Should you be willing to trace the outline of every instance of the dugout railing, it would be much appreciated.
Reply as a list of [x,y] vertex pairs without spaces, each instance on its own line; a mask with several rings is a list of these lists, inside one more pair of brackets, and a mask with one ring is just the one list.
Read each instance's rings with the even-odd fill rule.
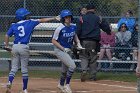
[[[59,26],[59,23],[42,23],[40,24],[36,27],[34,32],[30,43],[29,42],[30,50],[30,56],[31,56],[29,60],[30,61],[29,64],[29,69],[34,69],[38,70],[45,69],[50,69],[55,70],[60,68],[61,64],[60,60],[56,57],[53,50],[54,48],[53,49],[53,44],[51,42],[52,35],[54,30]],[[125,66],[120,67],[122,66],[120,65],[135,64],[138,62],[133,60],[122,61],[118,60],[119,61],[115,60],[111,61],[105,59],[103,60],[97,60],[98,65],[100,63],[113,63],[113,67],[111,69],[107,69],[101,68],[100,71],[107,71],[105,70],[112,71],[131,71],[129,67],[129,65],[126,69]],[[9,57],[5,56],[6,57],[1,57],[0,60],[3,61],[7,61],[9,64],[9,70],[11,66],[11,59],[9,55]],[[79,69],[80,71],[80,62],[81,62],[80,60],[75,58],[76,57],[73,57],[76,63],[78,71]],[[0,50],[1,54],[2,53],[8,52],[4,50]],[[10,45],[14,44],[11,41]],[[117,25],[112,24],[115,26]],[[135,69],[134,67],[133,72]],[[115,30],[115,27],[114,28]],[[98,54],[99,56],[99,53]]]

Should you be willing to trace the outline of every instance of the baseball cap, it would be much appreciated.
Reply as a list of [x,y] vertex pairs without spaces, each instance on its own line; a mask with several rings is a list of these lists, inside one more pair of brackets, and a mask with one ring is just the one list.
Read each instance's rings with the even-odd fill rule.
[[95,8],[94,4],[89,4],[86,6],[87,10],[94,9],[95,9]]

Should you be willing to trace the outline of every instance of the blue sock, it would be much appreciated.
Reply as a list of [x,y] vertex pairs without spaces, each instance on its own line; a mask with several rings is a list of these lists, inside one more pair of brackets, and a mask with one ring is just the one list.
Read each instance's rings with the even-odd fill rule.
[[68,75],[66,79],[66,84],[69,84],[71,79],[70,75],[69,77]]
[[14,76],[9,75],[9,80],[12,85],[13,79],[14,81]]
[[69,84],[72,77],[73,72],[72,68],[70,71],[70,68],[67,72],[66,83],[67,84]]
[[60,85],[64,86],[65,81],[66,77],[66,73],[61,73],[60,81]]
[[28,81],[28,76],[23,76],[23,90],[27,89]]
[[17,72],[11,71],[10,70],[9,77],[9,81],[12,85],[13,79],[14,81],[15,73]]

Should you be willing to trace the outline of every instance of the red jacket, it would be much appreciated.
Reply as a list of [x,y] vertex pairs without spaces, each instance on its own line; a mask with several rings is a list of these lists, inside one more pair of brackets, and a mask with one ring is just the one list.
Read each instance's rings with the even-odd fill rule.
[[107,35],[106,32],[101,32],[101,38],[100,42],[101,46],[106,45],[108,45],[109,44],[112,48],[115,44],[115,32],[111,32],[111,35]]

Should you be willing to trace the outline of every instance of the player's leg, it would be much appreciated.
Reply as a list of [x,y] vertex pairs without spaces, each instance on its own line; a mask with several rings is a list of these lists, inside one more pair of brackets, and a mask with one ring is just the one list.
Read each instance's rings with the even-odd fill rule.
[[68,92],[71,93],[71,90],[69,85],[70,83],[70,81],[72,77],[74,71],[76,67],[75,63],[72,59],[69,54],[58,49],[55,49],[56,53],[56,55],[61,61],[61,63],[62,61],[64,65],[65,64],[68,68],[66,76],[66,89],[65,87],[66,91],[70,91]]
[[[66,78],[66,83],[65,87],[66,93],[72,93],[72,91],[70,87],[70,82],[73,74],[76,67],[75,63],[74,62],[71,58],[72,57],[67,57],[68,59],[66,66],[68,67]],[[65,62],[64,61],[64,63],[65,63]]]
[[62,63],[62,69],[59,83],[57,87],[59,88],[61,92],[65,93],[66,92],[64,87],[66,78],[67,69],[68,69],[66,65]]
[[19,58],[20,58],[16,48],[14,47],[16,46],[13,46],[12,50],[11,54],[12,52],[12,59],[11,66],[11,70],[9,74],[7,88],[6,93],[10,93],[13,81],[17,71],[18,71]]
[[21,61],[20,59],[21,63],[21,68],[23,83],[23,89],[24,93],[28,93],[25,91],[27,91],[28,81],[28,69],[27,65],[28,67],[29,57],[29,47],[25,45],[21,46],[22,48],[23,49],[19,51],[21,51],[20,54],[21,56],[20,57]]
[[62,69],[60,81],[60,85],[64,86],[66,78],[68,67],[64,64],[62,62]]
[[[70,54],[68,54],[64,52],[60,52],[60,55],[58,57],[63,63],[64,64],[68,67],[66,80],[66,84],[69,84],[71,78],[74,71],[76,67],[75,63],[69,55]],[[60,49],[60,51],[61,51],[61,50]]]

